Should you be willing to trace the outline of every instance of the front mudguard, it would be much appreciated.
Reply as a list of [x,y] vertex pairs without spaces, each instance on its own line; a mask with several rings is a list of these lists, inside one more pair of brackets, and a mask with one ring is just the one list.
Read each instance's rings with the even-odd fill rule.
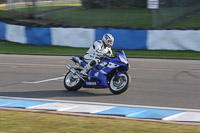
[[116,76],[120,76],[119,75],[124,73],[124,74],[128,72],[126,71],[118,71],[118,73],[116,73]]

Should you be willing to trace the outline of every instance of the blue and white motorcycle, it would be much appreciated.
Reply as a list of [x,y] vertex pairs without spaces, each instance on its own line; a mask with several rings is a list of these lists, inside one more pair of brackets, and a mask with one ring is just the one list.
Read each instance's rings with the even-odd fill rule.
[[101,58],[101,63],[97,65],[89,71],[88,76],[89,77],[83,77],[80,73],[80,72],[84,67],[87,64],[82,57],[73,56],[71,60],[80,65],[77,67],[72,67],[68,64],[67,63],[66,67],[69,71],[66,75],[64,79],[64,84],[65,88],[69,91],[76,91],[80,89],[81,87],[86,88],[108,88],[109,86],[110,91],[114,94],[120,94],[126,91],[128,88],[131,81],[131,77],[130,76],[127,72],[130,67],[130,63],[129,63],[123,50],[119,51],[115,51],[116,55],[113,57],[105,57]]

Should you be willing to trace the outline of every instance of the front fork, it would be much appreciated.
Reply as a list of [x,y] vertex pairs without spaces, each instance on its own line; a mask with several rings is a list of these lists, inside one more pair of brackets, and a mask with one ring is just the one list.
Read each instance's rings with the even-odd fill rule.
[[117,81],[119,80],[119,75],[123,73],[126,73],[126,71],[120,71],[120,73],[118,69],[116,69],[114,76],[116,77],[112,80]]

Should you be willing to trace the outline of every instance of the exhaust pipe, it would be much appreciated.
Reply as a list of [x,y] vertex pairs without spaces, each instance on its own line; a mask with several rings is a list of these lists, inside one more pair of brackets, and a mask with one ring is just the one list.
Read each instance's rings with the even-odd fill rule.
[[68,64],[66,64],[66,68],[74,74],[75,74],[81,79],[84,81],[86,80],[78,73],[77,72],[75,69]]
[[66,68],[70,71],[75,74],[76,73],[77,73],[75,69],[68,64],[66,64]]

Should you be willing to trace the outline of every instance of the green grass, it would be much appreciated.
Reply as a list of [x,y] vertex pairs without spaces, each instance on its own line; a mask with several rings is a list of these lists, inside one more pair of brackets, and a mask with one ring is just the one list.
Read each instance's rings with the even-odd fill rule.
[[[190,7],[177,7],[163,8],[159,8],[161,9],[157,10],[157,14],[156,17],[158,25],[162,25],[170,22],[179,18],[183,17],[187,14],[195,11],[196,10],[200,9],[200,7],[198,6],[194,7],[188,6]],[[197,26],[198,24],[198,22],[196,22],[193,24]],[[183,27],[173,27],[176,28],[185,28]],[[169,28],[171,27],[167,27],[165,28]]]
[[[82,56],[87,52],[88,48],[78,48],[59,46],[40,46],[25,44],[14,43],[12,42],[0,41],[0,53],[3,54],[29,54],[48,55],[66,55],[71,56],[75,55]],[[192,51],[179,51],[161,50],[124,50],[127,56],[127,57],[142,58],[153,58],[172,59],[200,59],[200,52]]]
[[76,9],[72,9],[66,10],[61,12],[53,13],[49,15],[44,16],[45,19],[60,21],[60,22],[64,21],[69,24],[85,26],[114,26],[133,27],[137,27],[150,28],[151,26],[151,11],[147,9],[143,8],[132,8],[112,9],[109,10],[105,9],[90,9],[78,8],[74,8]]
[[25,44],[22,44],[10,42],[0,41],[0,53],[15,54],[30,54],[47,55],[82,55],[86,53],[87,49],[81,48],[76,48],[60,46],[41,46]]
[[18,20],[24,18],[22,16],[10,13],[5,10],[5,6],[0,6],[0,17],[4,17],[13,19],[14,20]]
[[48,114],[36,113],[25,112],[5,111],[0,111],[0,128],[2,133],[38,133],[134,133],[132,132],[139,133],[158,133],[156,132],[163,133],[196,133],[200,132],[200,126],[179,125],[173,124],[169,124],[152,122],[136,121],[132,120],[110,119],[98,118],[69,116],[65,115]]
[[[67,24],[83,26],[113,26],[111,27],[118,26],[124,27],[141,28],[151,28],[152,26],[152,17],[151,10],[144,8],[114,8],[107,10],[109,9],[87,9],[79,7],[81,5],[80,1],[75,2],[77,3],[58,2],[54,2],[54,5],[50,2],[39,3],[37,10],[38,13],[51,10],[59,9],[71,6],[76,7],[78,8],[75,8],[67,9],[63,11],[52,13],[48,15],[41,17],[48,20],[52,20],[56,22],[64,22]],[[189,11],[192,11],[200,7],[198,7],[192,8],[194,7],[176,7],[172,8],[163,8],[158,11],[160,14],[156,17],[161,17],[161,21],[157,21],[157,25],[161,25],[161,22],[167,22],[177,17],[177,16],[181,16],[185,13]],[[194,15],[181,21],[167,27],[168,28],[175,28],[200,27],[200,17],[199,13],[196,15]],[[0,16],[1,16],[9,18],[16,20],[24,18],[17,15],[14,15],[5,11],[5,6],[0,6]],[[16,5],[16,11],[23,12],[27,12],[24,7],[23,5],[19,4],[20,5]],[[29,14],[33,14],[33,10],[31,7],[29,10]]]
[[[49,2],[37,3],[37,10],[36,8],[37,13],[45,12],[47,11],[59,9],[70,7],[72,6],[75,7],[81,6],[81,5],[80,1],[76,0],[78,1],[74,1],[74,3],[67,1],[59,1]],[[3,17],[10,18],[14,20],[22,19],[24,17],[14,14],[10,13],[6,11],[6,7],[4,5],[0,5],[0,16]],[[24,14],[33,14],[33,10],[34,10],[31,5],[29,9],[28,10],[25,4],[16,4],[14,10],[14,12],[16,12]]]
[[[42,2],[37,4],[36,12],[39,13],[49,11],[60,9],[64,8],[73,7],[78,7],[82,5],[80,3],[76,3],[72,4],[70,2],[64,1],[58,1],[56,2],[46,2],[42,3]],[[25,13],[27,12],[27,9],[24,4],[19,4],[15,6],[15,11]],[[31,5],[29,9],[32,13],[34,9]]]
[[185,19],[183,20],[185,21],[181,21],[169,26],[169,28],[177,28],[178,26],[178,28],[193,27],[193,28],[196,27],[200,28],[200,12],[196,14]]
[[38,8],[37,9],[37,13],[40,13],[50,11],[59,9],[63,9],[66,8],[67,9],[68,8],[81,6],[79,4],[75,5],[70,4],[66,5],[63,4],[62,6],[54,6],[56,5],[52,6],[42,6]]

